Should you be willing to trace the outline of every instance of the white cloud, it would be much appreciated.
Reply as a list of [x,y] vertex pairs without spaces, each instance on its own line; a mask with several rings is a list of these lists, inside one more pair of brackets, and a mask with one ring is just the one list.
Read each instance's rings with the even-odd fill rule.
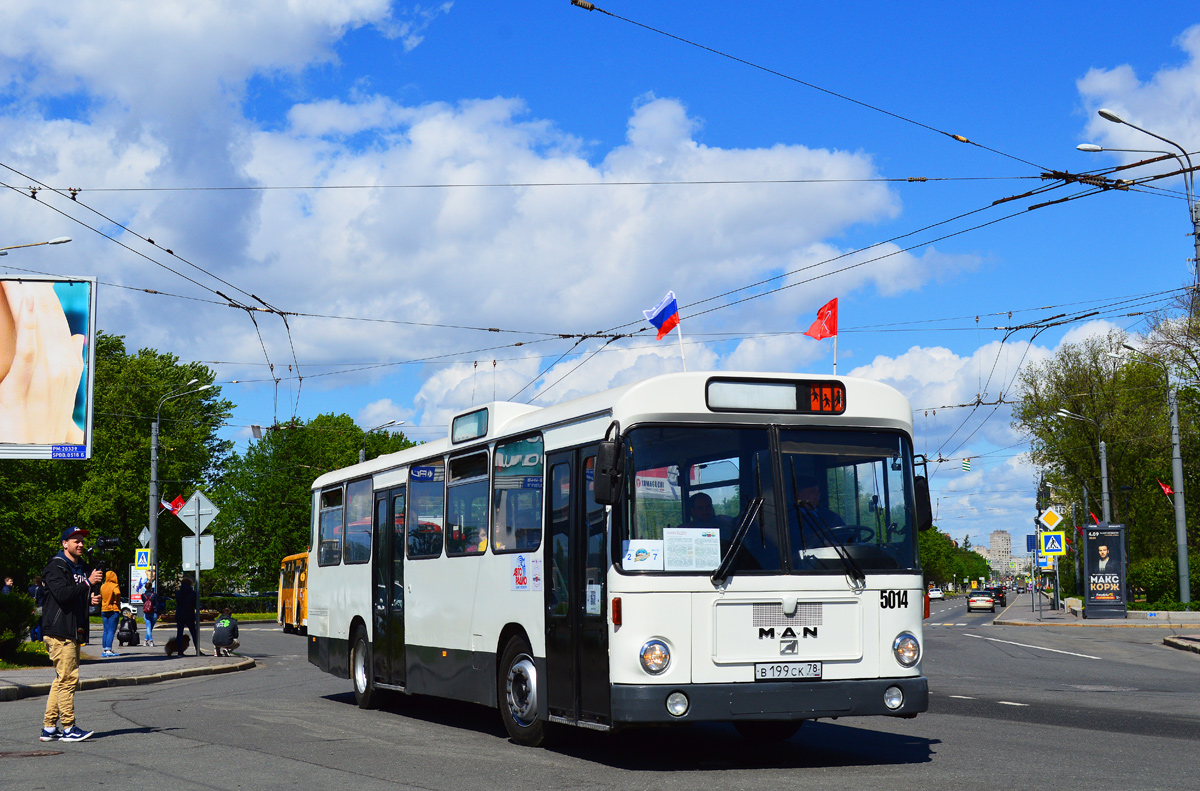
[[[1086,129],[1087,141],[1114,148],[1175,150],[1124,124],[1115,124],[1100,118],[1094,112],[1102,107],[1112,110],[1125,120],[1177,142],[1190,152],[1200,148],[1200,25],[1193,25],[1184,31],[1175,42],[1188,58],[1177,66],[1164,66],[1143,82],[1130,65],[1122,65],[1109,69],[1093,68],[1077,83],[1088,117]],[[1128,153],[1119,155],[1130,161],[1145,157],[1145,154]]]
[[[393,420],[400,421],[407,421],[413,415],[412,411],[396,404],[389,398],[383,398],[369,403],[360,409],[355,418],[356,423],[364,430],[369,430]],[[403,426],[396,426],[388,429],[388,431],[404,431]]]

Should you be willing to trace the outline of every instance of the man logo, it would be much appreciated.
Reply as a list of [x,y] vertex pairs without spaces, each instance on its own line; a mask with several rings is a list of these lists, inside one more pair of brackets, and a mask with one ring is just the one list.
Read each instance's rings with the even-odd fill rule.
[[[759,627],[758,639],[775,639],[775,629],[771,628]],[[803,627],[801,637],[806,638],[810,637],[814,638],[818,637],[818,627]],[[791,627],[786,627],[780,635],[780,639],[794,639],[798,636]]]
[[798,640],[793,639],[791,640],[781,640],[780,645],[780,655],[798,655]]

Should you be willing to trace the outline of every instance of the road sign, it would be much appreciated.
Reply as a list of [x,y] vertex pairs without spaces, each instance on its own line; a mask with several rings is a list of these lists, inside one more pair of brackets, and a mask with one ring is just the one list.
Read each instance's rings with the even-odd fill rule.
[[[214,537],[210,534],[200,536],[200,570],[209,570],[215,568]],[[186,536],[182,539],[182,559],[184,571],[194,571],[196,567],[196,544],[197,538],[193,536]]]
[[1038,557],[1038,569],[1044,571],[1052,571],[1054,568],[1054,557]]
[[1054,532],[1043,532],[1039,534],[1040,542],[1039,552],[1043,555],[1048,556],[1061,556],[1066,554],[1066,543],[1065,532],[1061,531]]
[[193,533],[202,533],[218,514],[219,510],[201,491],[197,490],[180,510],[177,515]]
[[147,528],[143,528],[139,534],[138,539],[140,543],[143,547],[147,546],[151,537],[149,532]]
[[148,570],[150,567],[150,550],[147,548],[139,548],[135,550],[135,569],[142,570]]
[[1048,507],[1039,517],[1039,521],[1048,528],[1052,530],[1061,522],[1063,517],[1052,507]]

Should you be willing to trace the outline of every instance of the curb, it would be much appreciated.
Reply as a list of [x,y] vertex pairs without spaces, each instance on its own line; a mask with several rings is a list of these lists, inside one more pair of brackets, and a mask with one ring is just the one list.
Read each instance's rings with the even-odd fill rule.
[[[256,664],[254,658],[244,657],[239,662],[232,664],[187,668],[141,676],[111,677],[99,677],[80,680],[76,692],[111,687],[143,685],[200,676],[221,674],[252,669]],[[51,683],[41,683],[28,685],[7,685],[0,687],[0,702],[49,695]]]
[[1174,648],[1195,653],[1200,653],[1200,638],[1196,637],[1180,636],[1172,636],[1164,638],[1164,645]]
[[1034,622],[1002,620],[997,619],[992,622],[994,625],[1011,626],[1058,627],[1087,628],[1143,628],[1156,629],[1167,628],[1174,629],[1187,628],[1189,624],[1169,623],[1101,623],[1099,619],[1094,619],[1090,622]]

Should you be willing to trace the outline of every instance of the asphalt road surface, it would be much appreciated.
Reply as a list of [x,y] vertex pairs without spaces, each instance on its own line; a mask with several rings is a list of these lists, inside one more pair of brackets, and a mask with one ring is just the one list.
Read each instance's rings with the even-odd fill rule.
[[[1200,655],[1163,647],[1161,629],[1098,629],[992,626],[992,613],[967,613],[961,599],[935,605],[926,629],[924,669],[931,683],[930,711],[912,720],[873,718],[811,722],[784,745],[755,745],[724,725],[636,729],[615,734],[571,730],[551,749],[528,749],[509,743],[494,709],[423,698],[399,698],[372,712],[356,708],[349,682],[321,673],[306,663],[304,639],[267,626],[243,628],[243,646],[260,664],[252,671],[143,686],[96,690],[77,695],[78,723],[98,733],[89,741],[70,745],[37,742],[44,699],[0,703],[0,788],[47,789],[114,787],[178,791],[192,789],[590,789],[930,789],[976,787],[1030,789],[1069,782],[1090,789],[1194,789],[1200,786]],[[1029,596],[1010,598],[1013,613],[1029,608]]]

